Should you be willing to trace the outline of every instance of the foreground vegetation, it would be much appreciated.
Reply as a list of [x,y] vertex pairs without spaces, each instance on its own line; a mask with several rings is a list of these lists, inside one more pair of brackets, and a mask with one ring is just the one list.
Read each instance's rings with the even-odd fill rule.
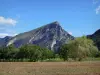
[[100,61],[91,61],[93,62],[89,61],[84,61],[80,62],[0,62],[0,75],[100,75]]
[[68,61],[70,59],[77,61],[77,60],[80,61],[83,59],[91,57],[92,58],[96,57],[100,57],[100,52],[94,44],[92,40],[88,39],[84,36],[80,38],[76,38],[76,39],[69,42],[69,43],[62,46],[61,47],[58,51],[58,54],[57,54],[51,50],[45,49],[47,48],[42,48],[38,46],[30,44],[24,45],[19,48],[14,47],[14,45],[11,45],[7,47],[0,47],[0,59],[1,63],[3,61],[35,61],[33,62],[39,61],[43,61],[53,59],[57,60],[56,59],[58,58],[62,60],[62,58],[65,62],[66,60]]
[[76,60],[80,61],[84,58],[93,57],[91,58],[95,57],[99,57],[100,55],[100,53],[98,49],[95,45],[93,41],[84,36],[83,37],[77,38],[76,39],[69,42],[69,43],[62,46],[59,53],[61,58],[65,59],[63,60],[68,60],[68,58],[73,58],[71,59]]
[[45,48],[42,48],[38,46],[29,44],[30,45],[24,45],[19,48],[15,48],[14,45],[11,45],[7,47],[1,47],[0,50],[0,60],[3,61],[35,61],[33,62],[40,60],[42,61],[43,60],[52,58],[54,54],[54,52]]

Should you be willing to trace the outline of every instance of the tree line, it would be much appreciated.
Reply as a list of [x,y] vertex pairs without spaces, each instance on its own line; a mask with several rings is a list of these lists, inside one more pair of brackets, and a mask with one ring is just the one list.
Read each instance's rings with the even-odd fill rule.
[[32,61],[37,62],[35,61],[42,60],[40,61],[47,59],[53,58],[54,52],[51,50],[46,49],[48,48],[42,48],[38,46],[30,44],[26,44],[28,45],[24,45],[19,48],[14,47],[14,45],[11,45],[7,47],[0,47],[0,61],[25,61],[23,60],[28,61]]
[[83,37],[77,38],[74,40],[69,41],[68,44],[62,45],[58,51],[58,54],[54,54],[56,53],[54,52],[53,51],[46,48],[42,48],[36,45],[28,44],[20,46],[22,47],[17,48],[13,45],[11,45],[7,47],[0,47],[0,61],[34,61],[34,62],[38,61],[42,61],[48,59],[56,58],[60,58],[64,60],[64,61],[69,60],[70,57],[71,59],[80,61],[84,58],[91,57],[100,57],[100,52],[93,42],[93,41],[89,39],[84,36]]

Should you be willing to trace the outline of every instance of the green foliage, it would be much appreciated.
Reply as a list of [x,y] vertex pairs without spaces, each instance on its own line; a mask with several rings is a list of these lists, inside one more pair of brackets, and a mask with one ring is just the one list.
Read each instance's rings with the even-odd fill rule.
[[5,50],[8,48],[4,47],[0,47],[0,59],[6,59],[7,57],[7,52],[9,51]]
[[78,58],[78,60],[82,60],[82,58],[89,57],[94,57],[98,51],[98,50],[94,45],[93,41],[89,39],[87,39],[87,38],[83,36],[84,37],[78,38],[77,38],[74,40],[70,42],[69,43],[69,47],[70,45],[69,50],[70,54],[69,52],[70,56],[71,57],[75,59]]
[[24,45],[19,48],[15,48],[14,45],[11,45],[7,47],[0,47],[0,60],[7,61],[16,61],[14,60],[22,61],[26,61],[24,60],[29,61],[34,61],[34,62],[39,60],[43,61],[41,60],[49,59],[53,58],[54,54],[54,52],[45,48],[42,48],[38,46],[30,44],[26,44],[28,45]]
[[18,49],[13,46],[15,45],[11,45],[7,47],[0,47],[0,59],[3,61],[10,61],[12,59],[16,59],[16,55],[18,51]]
[[19,59],[23,59],[28,57],[29,53],[27,49],[27,45],[24,45],[20,47],[19,50],[19,51],[16,56],[18,60]]
[[68,60],[68,52],[69,54],[68,45],[67,44],[63,45],[60,49],[60,53],[59,51],[60,57],[64,59],[65,60],[63,61]]
[[27,49],[29,53],[28,57],[30,60],[31,61],[37,61],[41,58],[42,54],[40,49],[42,49],[38,46],[34,45],[28,45],[28,49]]
[[9,45],[11,46],[6,47],[7,55],[7,59],[12,59],[16,58],[16,55],[19,50],[17,48],[16,49],[14,45]]
[[76,39],[71,41],[66,45],[62,46],[60,53],[60,55],[64,60],[68,60],[68,56],[69,58],[73,58],[75,60],[79,60],[80,61],[84,58],[89,57],[93,57],[97,54],[98,50],[96,46],[94,46],[94,44],[92,40],[88,39],[84,36],[83,37],[77,38]]

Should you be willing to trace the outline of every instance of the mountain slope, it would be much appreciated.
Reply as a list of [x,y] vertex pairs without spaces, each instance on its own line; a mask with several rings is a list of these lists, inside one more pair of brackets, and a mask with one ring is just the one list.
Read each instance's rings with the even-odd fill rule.
[[48,24],[39,28],[32,30],[28,32],[22,33],[14,37],[8,42],[7,46],[11,44],[13,44],[17,47],[20,47],[21,45],[28,44],[34,44],[38,45],[42,47],[46,47],[47,48],[55,51],[56,53],[57,51],[61,45],[66,43],[70,40],[73,40],[75,38],[69,34],[69,33],[62,29],[62,28],[58,22],[54,22],[49,24]]
[[12,37],[11,36],[7,36],[3,38],[0,38],[0,46],[6,46],[6,44],[7,44],[9,40],[11,40]]
[[100,51],[100,29],[98,29],[94,34],[86,36],[89,38],[92,39]]

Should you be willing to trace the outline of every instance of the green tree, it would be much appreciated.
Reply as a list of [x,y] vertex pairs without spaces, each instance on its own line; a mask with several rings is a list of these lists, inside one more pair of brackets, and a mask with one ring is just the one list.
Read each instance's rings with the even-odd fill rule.
[[0,47],[0,59],[1,61],[5,61],[5,60],[7,57],[7,52],[8,52],[6,47]]
[[29,54],[28,47],[28,45],[24,45],[20,47],[19,50],[19,51],[16,56],[17,59],[22,59],[23,61],[24,58],[28,58]]
[[94,45],[93,41],[89,39],[87,39],[84,35],[83,37],[77,38],[74,40],[73,40],[68,43],[69,55],[70,57],[76,60],[77,58],[80,62],[83,58],[88,57],[94,57],[98,51],[97,47],[95,46]]
[[69,51],[67,46],[69,45],[66,44],[64,45],[63,45],[60,49],[59,53],[60,57],[64,59],[64,61],[68,60],[68,55]]
[[41,57],[41,61],[42,61],[48,58],[48,49],[44,48],[40,48],[41,54],[42,54]]
[[82,37],[77,38],[74,40],[69,41],[69,43],[65,45],[62,46],[60,50],[60,55],[64,60],[68,60],[69,57],[75,60],[79,60],[80,61],[84,58],[89,57],[93,57],[97,54],[98,50],[96,46],[94,46],[94,44],[92,40],[88,39],[84,36]]
[[41,58],[42,54],[42,53],[39,46],[33,45],[29,45],[29,57],[27,57],[31,60],[29,61],[34,61],[35,62],[39,60]]
[[47,58],[49,59],[54,58],[54,52],[52,50],[48,50],[47,48]]
[[26,62],[27,61],[29,60],[30,61],[34,61],[35,62],[39,60],[41,60],[53,58],[54,53],[52,53],[54,52],[45,48],[42,48],[38,46],[30,44],[26,44],[28,45],[24,45],[19,48],[17,48],[13,45],[11,45],[7,47],[0,47],[0,60],[7,61],[15,61],[15,60],[19,61],[23,61],[24,58]]
[[22,60],[25,59],[29,59],[31,61],[38,61],[40,59],[41,55],[40,47],[35,45],[27,44],[28,45],[24,45],[19,48],[20,49],[18,55],[17,53],[17,58],[21,58]]
[[6,48],[7,52],[7,58],[5,58],[9,60],[12,59],[12,60],[16,59],[16,55],[19,50],[18,51],[18,47],[17,49],[14,45],[11,45]]

